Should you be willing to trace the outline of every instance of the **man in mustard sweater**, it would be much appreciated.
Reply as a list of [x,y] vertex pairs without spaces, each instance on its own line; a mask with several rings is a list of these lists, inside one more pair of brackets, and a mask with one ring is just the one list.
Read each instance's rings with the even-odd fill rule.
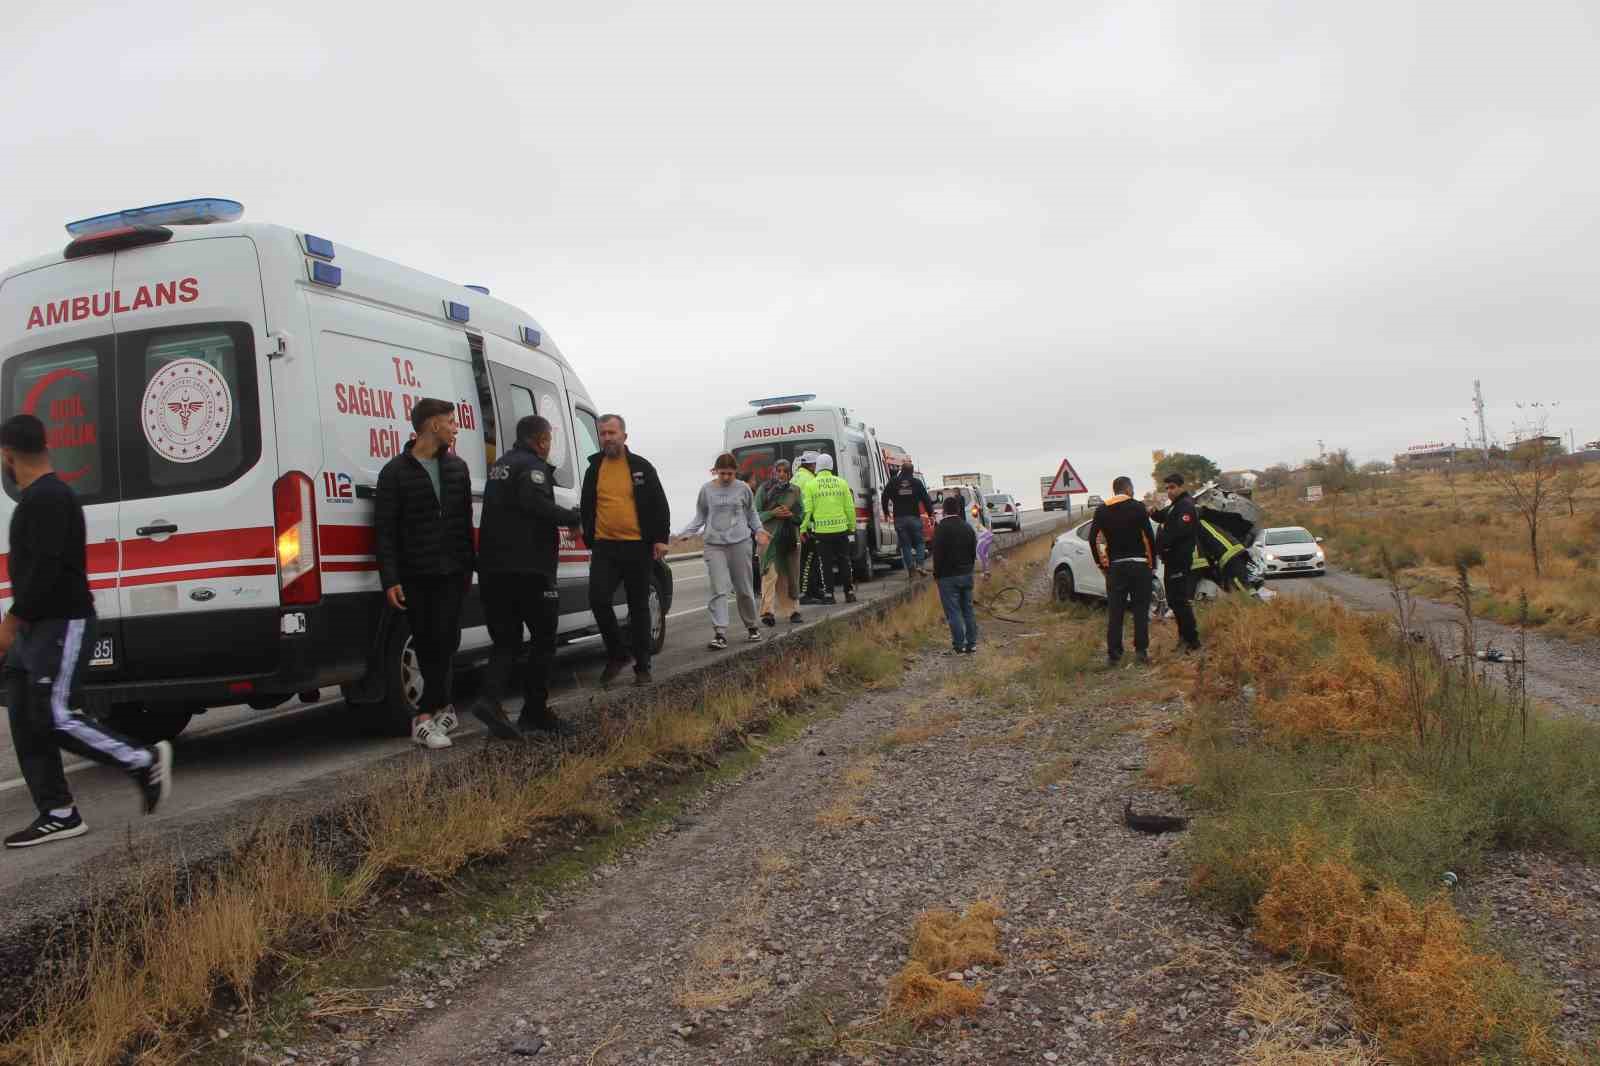
[[[632,659],[638,686],[650,684],[652,645],[649,597],[653,564],[666,556],[670,537],[669,504],[653,465],[627,448],[625,420],[618,414],[601,415],[597,425],[602,451],[590,457],[583,483],[580,507],[584,539],[590,550],[589,603],[605,643],[609,659],[600,680],[608,685]],[[612,601],[619,583],[624,586],[629,607],[630,649],[624,648]]]

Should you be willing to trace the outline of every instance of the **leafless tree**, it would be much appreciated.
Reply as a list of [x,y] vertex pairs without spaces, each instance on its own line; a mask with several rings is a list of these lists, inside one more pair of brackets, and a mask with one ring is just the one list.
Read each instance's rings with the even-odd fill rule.
[[1536,576],[1542,575],[1539,536],[1542,521],[1554,499],[1559,468],[1556,457],[1545,440],[1545,420],[1540,419],[1521,427],[1520,442],[1509,448],[1505,459],[1491,462],[1488,468],[1489,479],[1505,494],[1507,500],[1522,518],[1528,531],[1530,551]]
[[1569,457],[1560,464],[1555,479],[1557,492],[1568,508],[1570,517],[1575,516],[1577,502],[1593,487],[1590,472],[1581,461]]

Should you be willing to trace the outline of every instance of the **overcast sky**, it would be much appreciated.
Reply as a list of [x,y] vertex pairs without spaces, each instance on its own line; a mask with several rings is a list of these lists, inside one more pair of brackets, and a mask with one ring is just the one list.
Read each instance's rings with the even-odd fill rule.
[[1513,3],[853,3],[315,4],[144,3],[11,4],[0,57],[0,261],[9,264],[61,246],[67,219],[196,194],[239,198],[249,219],[293,225],[461,282],[479,283],[537,315],[602,405],[628,414],[634,447],[664,469],[679,524],[722,441],[722,419],[756,396],[808,391],[850,408],[914,454],[928,474],[979,469],[1028,500],[1065,454],[1098,492],[1118,473],[1148,474],[1151,449],[1202,451],[1229,468],[1303,459],[1322,441],[1374,459],[1419,441],[1460,439],[1474,377],[1482,377],[1493,431],[1510,435],[1520,401],[1560,401],[1549,428],[1599,438],[1600,57],[1593,1]]

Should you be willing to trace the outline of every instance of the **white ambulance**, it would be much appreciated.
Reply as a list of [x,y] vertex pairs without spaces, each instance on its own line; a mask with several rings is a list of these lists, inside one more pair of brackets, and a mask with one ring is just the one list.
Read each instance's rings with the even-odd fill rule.
[[854,573],[858,580],[871,581],[875,563],[893,564],[899,557],[893,521],[884,519],[880,500],[889,475],[884,464],[884,452],[874,428],[852,418],[847,409],[816,402],[815,393],[750,400],[754,412],[731,415],[725,422],[725,448],[738,458],[741,473],[754,472],[757,486],[768,477],[773,463],[781,457],[797,465],[799,456],[808,450],[832,456],[835,472],[849,484],[856,494],[857,530],[854,548]]
[[[387,609],[379,585],[372,524],[377,473],[411,438],[410,409],[423,396],[455,402],[461,429],[455,450],[470,466],[478,512],[487,466],[511,441],[518,419],[537,412],[554,423],[559,503],[575,508],[587,457],[598,450],[597,409],[572,367],[531,316],[477,288],[447,282],[311,234],[270,225],[240,223],[239,203],[201,199],[130,210],[71,223],[66,249],[0,273],[0,417],[27,411],[44,421],[56,471],[79,493],[87,520],[89,576],[99,619],[86,686],[92,710],[139,738],[170,737],[204,708],[244,703],[261,710],[333,685],[387,731],[402,731],[422,690],[404,614]],[[559,576],[564,640],[594,632],[587,601],[588,554],[577,533],[563,541]],[[489,643],[476,588],[467,600],[459,666],[485,659]],[[655,644],[663,643],[672,590],[670,570],[659,566],[651,604]],[[9,608],[8,543],[0,542],[0,603]],[[0,502],[0,537],[7,535],[15,487]]]

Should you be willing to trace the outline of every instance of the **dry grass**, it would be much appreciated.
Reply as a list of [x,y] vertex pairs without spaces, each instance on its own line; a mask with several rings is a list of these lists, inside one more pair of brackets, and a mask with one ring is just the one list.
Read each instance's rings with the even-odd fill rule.
[[903,746],[920,744],[947,733],[960,724],[961,716],[958,712],[948,709],[936,710],[928,706],[926,701],[919,700],[911,703],[899,713],[897,725],[878,739],[878,746],[886,750]]
[[788,853],[766,850],[756,855],[754,877],[720,919],[717,928],[699,938],[690,949],[690,960],[680,978],[674,998],[679,1007],[696,1011],[728,1008],[771,989],[771,981],[759,971],[760,952],[753,946],[762,939],[770,921],[770,901],[774,884],[793,870],[794,860]]
[[859,804],[875,780],[882,761],[880,755],[870,754],[856,759],[845,770],[841,776],[839,787],[830,803],[821,809],[816,817],[816,823],[823,828],[841,828],[863,824],[865,817],[858,812]]
[[1367,891],[1345,853],[1302,833],[1272,876],[1271,885],[1258,906],[1256,936],[1270,950],[1338,968],[1359,1008],[1393,1053],[1405,1061],[1441,1066],[1463,1061],[1507,1027],[1506,1004],[1497,1001],[1496,990],[1517,982],[1517,974],[1501,957],[1475,947],[1466,926],[1447,899],[1439,896],[1420,906],[1390,887]]
[[940,908],[924,912],[914,922],[908,962],[889,984],[888,1014],[922,1027],[979,1012],[984,1002],[984,985],[967,986],[963,981],[946,976],[978,964],[998,964],[1004,961],[998,950],[998,919],[1003,913],[994,901],[979,901],[958,916],[954,911]]
[[1592,635],[1600,632],[1600,571],[1594,546],[1600,531],[1600,491],[1591,490],[1579,497],[1570,515],[1565,501],[1554,501],[1541,523],[1541,575],[1535,575],[1525,524],[1499,488],[1465,472],[1450,481],[1431,474],[1391,475],[1375,496],[1364,493],[1353,499],[1303,504],[1282,493],[1260,495],[1275,524],[1300,524],[1325,537],[1329,562],[1373,576],[1383,576],[1378,552],[1386,548],[1423,592],[1436,595],[1449,593],[1458,554],[1474,560],[1473,571],[1485,613],[1507,622],[1515,618],[1519,593],[1527,592],[1535,622],[1563,631]]
[[68,929],[63,945],[80,945],[83,953],[60,959],[38,1005],[39,1021],[0,1048],[0,1062],[45,1065],[117,1063],[130,1045],[139,1047],[142,1061],[164,1061],[182,1053],[182,1041],[173,1037],[172,1026],[208,1008],[219,985],[249,1004],[258,967],[270,947],[298,928],[331,920],[362,894],[359,880],[340,883],[331,868],[317,859],[306,838],[285,829],[261,833],[247,849],[242,847],[224,873],[185,887],[172,867],[141,872],[137,908],[119,913],[107,907],[92,909],[81,927]]

